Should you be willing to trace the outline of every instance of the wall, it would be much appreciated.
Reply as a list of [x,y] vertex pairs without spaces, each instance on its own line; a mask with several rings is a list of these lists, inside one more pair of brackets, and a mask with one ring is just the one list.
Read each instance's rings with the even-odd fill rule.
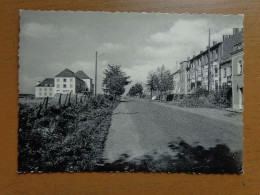
[[[27,0],[21,0],[4,1],[2,0],[0,4],[0,22],[1,26],[0,33],[0,40],[1,44],[0,51],[0,65],[1,69],[0,76],[0,95],[1,99],[0,104],[1,109],[0,116],[0,152],[1,156],[0,167],[0,194],[113,194],[259,194],[260,156],[260,133],[259,129],[260,125],[260,81],[259,83],[260,68],[259,64],[260,58],[259,54],[260,50],[259,44],[260,40],[260,27],[258,18],[260,18],[260,0],[222,0],[218,1],[194,0],[150,0],[133,0],[129,1],[115,0],[111,1],[107,0],[84,0],[65,1],[51,0],[46,0],[42,1],[38,0],[31,1]],[[221,175],[165,174],[127,173],[68,173],[17,174],[17,131],[18,121],[17,117],[18,103],[18,57],[19,9],[48,10],[73,10],[143,12],[202,13],[221,14],[245,14],[245,38],[245,66],[244,70],[245,76],[245,81],[244,96],[245,94],[244,113],[244,169],[245,173],[242,175]]]
[[238,66],[238,64],[239,60],[243,60],[243,52],[240,52],[235,54],[234,55],[232,58],[232,75],[233,79],[232,86],[232,108],[235,109],[243,109],[243,90],[241,90],[244,86],[243,79],[244,77],[243,70],[241,75],[240,70]]
[[35,87],[35,97],[54,97],[55,93],[54,95],[54,87]]
[[[74,95],[75,91],[75,77],[55,77],[55,93],[58,94],[60,93],[65,94],[72,92]],[[63,86],[66,85],[66,88]],[[66,81],[63,80],[66,79]],[[59,84],[59,88],[58,86]]]

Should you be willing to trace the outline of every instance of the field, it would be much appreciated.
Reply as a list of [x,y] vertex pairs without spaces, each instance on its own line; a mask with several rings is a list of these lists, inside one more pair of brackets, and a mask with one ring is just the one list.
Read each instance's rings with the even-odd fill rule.
[[19,135],[18,148],[19,152],[18,161],[18,172],[24,173],[27,172],[69,172],[94,171],[102,160],[102,153],[110,125],[112,112],[118,103],[113,101],[107,96],[103,95],[99,95],[95,98],[81,95],[81,96],[64,95],[59,97],[41,99],[27,98],[19,98]]

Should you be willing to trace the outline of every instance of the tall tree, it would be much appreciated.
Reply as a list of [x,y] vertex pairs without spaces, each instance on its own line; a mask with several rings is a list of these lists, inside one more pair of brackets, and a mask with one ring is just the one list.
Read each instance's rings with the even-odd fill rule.
[[156,89],[156,86],[158,82],[158,78],[156,74],[157,73],[150,71],[152,72],[149,72],[146,83],[146,87],[147,87],[151,94],[151,99],[153,95],[153,91],[157,90]]
[[103,91],[108,94],[113,95],[114,100],[116,100],[118,96],[121,96],[125,91],[125,86],[129,84],[131,81],[127,80],[131,77],[127,76],[126,76],[125,72],[122,71],[120,65],[108,65],[108,68],[104,70],[105,77],[103,80]]
[[163,66],[157,68],[156,72],[150,72],[148,75],[146,85],[148,89],[151,93],[151,98],[152,96],[153,91],[156,91],[160,93],[160,99],[163,93],[164,94],[165,94],[173,89],[173,77],[169,70],[165,69],[164,65],[161,65]]
[[158,77],[158,81],[159,80],[157,88],[160,92],[160,94],[164,93],[165,94],[170,91],[173,90],[173,77],[169,70],[165,69],[164,65],[161,65],[163,66],[157,68],[157,72],[156,72]]

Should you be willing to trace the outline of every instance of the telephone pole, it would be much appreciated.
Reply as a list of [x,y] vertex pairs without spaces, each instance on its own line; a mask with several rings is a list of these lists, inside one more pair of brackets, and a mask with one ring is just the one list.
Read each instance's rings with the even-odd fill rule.
[[208,43],[208,91],[210,91],[211,87],[211,71],[210,56],[210,28],[209,28]]
[[97,86],[97,52],[96,50],[95,63],[95,87],[94,94],[96,98]]

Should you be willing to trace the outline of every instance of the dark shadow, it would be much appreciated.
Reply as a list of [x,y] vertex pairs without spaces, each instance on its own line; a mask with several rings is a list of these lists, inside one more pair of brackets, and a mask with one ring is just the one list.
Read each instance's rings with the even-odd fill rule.
[[229,148],[225,145],[219,144],[214,147],[207,149],[199,145],[195,146],[192,146],[181,140],[178,141],[169,143],[169,147],[172,151],[176,153],[176,156],[172,156],[167,154],[160,155],[159,157],[153,154],[145,155],[143,157],[129,161],[127,159],[129,156],[126,154],[122,155],[118,160],[112,163],[105,163],[105,159],[102,163],[104,165],[96,167],[95,171],[100,172],[109,172],[113,171],[128,172],[160,172],[183,173],[191,173],[222,174],[226,173],[231,174],[242,174],[242,152],[231,152]]
[[122,112],[116,112],[118,113],[114,113],[111,115],[122,114],[136,114],[140,112],[130,112],[126,113]]

